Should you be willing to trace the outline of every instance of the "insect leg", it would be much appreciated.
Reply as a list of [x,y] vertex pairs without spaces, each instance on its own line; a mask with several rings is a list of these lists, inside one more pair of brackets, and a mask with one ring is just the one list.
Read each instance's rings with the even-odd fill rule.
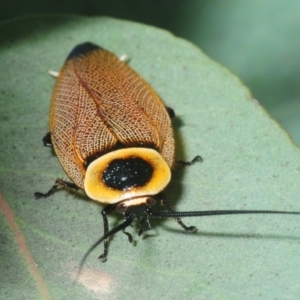
[[141,227],[138,232],[138,236],[140,236],[145,232],[152,229],[150,222],[148,218],[144,218],[146,219],[143,219],[140,223],[141,226],[146,220],[147,224],[147,225],[146,229],[145,227]]
[[[107,217],[107,215],[113,211],[115,207],[115,205],[108,205],[102,210],[101,214],[103,219],[104,233],[105,236],[108,233],[109,229]],[[102,262],[106,261],[108,252],[108,239],[104,239],[104,250],[103,255],[102,253],[99,257],[100,260],[101,258]]]
[[[187,226],[182,222],[180,218],[174,217],[176,218],[174,218],[177,222],[185,231],[192,232],[196,231],[196,227],[194,226]],[[164,207],[170,212],[174,212],[174,211],[170,203],[167,198],[164,194],[160,194],[162,195],[162,202]]]
[[172,119],[176,116],[175,113],[175,112],[171,107],[165,106],[166,109],[169,115],[170,119]]
[[200,156],[199,155],[195,156],[191,161],[185,161],[179,160],[175,162],[178,164],[180,164],[184,166],[190,166],[194,164],[196,162],[203,162],[203,158]]
[[49,196],[53,194],[57,191],[61,189],[72,190],[78,191],[76,190],[80,189],[73,183],[69,182],[59,179],[57,179],[55,183],[49,191],[45,193],[37,192],[34,193],[34,195],[36,199],[49,197]]
[[43,138],[42,140],[45,147],[52,147],[51,133],[49,131]]
[[125,231],[125,229],[123,229],[122,232],[126,235],[127,235],[129,242],[132,243],[133,242],[133,238],[131,234]]

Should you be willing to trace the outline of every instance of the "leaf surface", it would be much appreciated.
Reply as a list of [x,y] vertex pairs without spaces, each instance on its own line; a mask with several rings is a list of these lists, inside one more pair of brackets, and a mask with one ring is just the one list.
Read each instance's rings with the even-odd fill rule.
[[[184,219],[185,224],[198,226],[198,233],[186,234],[173,220],[151,221],[154,230],[139,238],[135,227],[127,229],[136,237],[133,245],[129,244],[126,236],[121,233],[114,236],[110,244],[108,262],[102,263],[96,259],[102,252],[102,245],[88,257],[77,283],[75,279],[80,261],[88,249],[104,233],[99,205],[89,200],[83,195],[70,195],[66,192],[59,192],[47,199],[35,200],[32,194],[37,191],[46,192],[57,178],[67,178],[51,150],[43,147],[41,140],[47,131],[49,106],[54,80],[47,73],[48,69],[59,71],[70,50],[79,43],[91,41],[119,55],[126,53],[131,57],[129,64],[150,83],[167,105],[174,109],[178,117],[174,122],[178,159],[190,160],[199,153],[205,161],[187,168],[176,168],[166,193],[177,211],[225,209],[263,209],[300,211],[300,152],[287,135],[269,116],[236,77],[223,67],[214,62],[193,45],[162,30],[135,23],[106,18],[94,18],[63,16],[23,18],[1,24],[0,61],[0,121],[0,179],[1,203],[0,293],[9,299],[251,299],[297,298],[300,292],[299,254],[300,230],[298,216],[269,215],[229,216]],[[110,226],[116,226],[123,218],[115,215],[110,218]]]

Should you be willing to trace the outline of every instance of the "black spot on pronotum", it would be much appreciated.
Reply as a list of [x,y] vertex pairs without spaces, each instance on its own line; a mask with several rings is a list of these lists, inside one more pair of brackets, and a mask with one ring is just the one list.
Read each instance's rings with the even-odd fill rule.
[[138,157],[131,157],[124,159],[116,159],[111,162],[107,167],[103,173],[102,179],[105,184],[110,187],[114,189],[121,190],[126,190],[133,187],[141,187],[148,183],[152,176],[153,171],[153,167],[146,161]]

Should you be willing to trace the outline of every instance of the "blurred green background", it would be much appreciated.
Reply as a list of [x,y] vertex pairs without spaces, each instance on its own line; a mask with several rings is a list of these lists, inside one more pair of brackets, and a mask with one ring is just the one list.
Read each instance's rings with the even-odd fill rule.
[[251,90],[253,95],[290,134],[295,142],[300,146],[300,86],[299,82],[300,76],[300,0],[250,0],[246,1],[234,0],[135,0],[40,0],[0,0],[0,20],[4,21],[20,16],[31,14],[48,14],[53,13],[76,14],[91,16],[109,16],[143,23],[167,29],[177,36],[187,39],[199,46],[205,53],[237,74]]

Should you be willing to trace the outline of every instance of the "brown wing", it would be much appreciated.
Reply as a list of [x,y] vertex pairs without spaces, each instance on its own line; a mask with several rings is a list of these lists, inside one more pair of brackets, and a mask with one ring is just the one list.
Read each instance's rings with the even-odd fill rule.
[[106,153],[118,143],[122,143],[124,147],[139,146],[150,146],[158,150],[166,160],[168,164],[172,167],[174,156],[174,143],[170,119],[161,101],[150,86],[135,72],[128,66],[111,53],[105,50],[99,49],[68,59],[60,73],[52,97],[50,117],[50,128],[53,145],[63,167],[70,178],[79,186],[83,188],[83,183],[85,171],[84,162],[90,157],[96,154]]

